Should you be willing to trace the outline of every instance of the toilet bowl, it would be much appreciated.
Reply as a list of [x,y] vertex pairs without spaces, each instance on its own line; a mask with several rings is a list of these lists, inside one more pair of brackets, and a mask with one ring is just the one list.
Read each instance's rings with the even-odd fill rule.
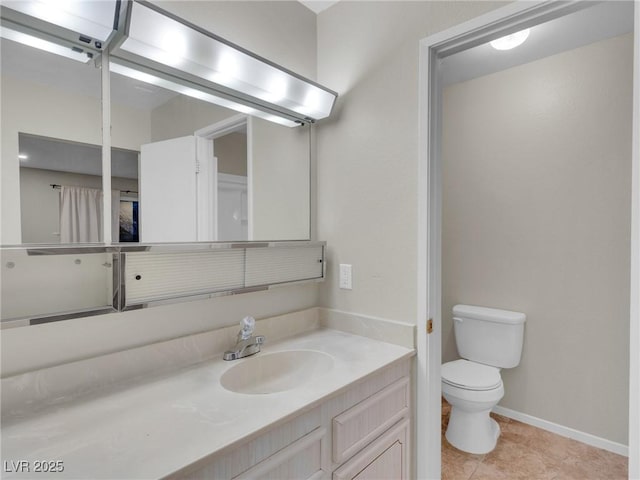
[[456,345],[461,359],[443,364],[441,371],[442,379],[441,383],[443,396],[452,405],[449,422],[445,437],[456,448],[473,454],[486,454],[495,448],[500,432],[497,422],[490,418],[490,413],[504,395],[504,388],[500,373],[500,368],[515,368],[520,362],[523,344],[524,326],[527,316],[523,313],[471,305],[455,305],[452,312]]
[[477,454],[484,454],[493,450],[500,434],[500,429],[497,423],[488,415],[504,395],[504,389],[498,368],[480,364],[465,360],[457,360],[442,365],[442,394],[452,407],[447,430],[445,436],[448,442],[457,448],[466,452]]

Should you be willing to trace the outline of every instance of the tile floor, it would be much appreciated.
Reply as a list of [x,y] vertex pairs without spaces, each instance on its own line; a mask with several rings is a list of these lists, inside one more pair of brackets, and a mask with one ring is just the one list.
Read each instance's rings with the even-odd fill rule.
[[626,480],[628,476],[627,458],[622,456],[575,441],[499,415],[492,414],[500,426],[502,432],[496,449],[485,455],[469,454],[456,449],[448,443],[444,435],[449,418],[450,406],[443,398],[442,413],[442,480],[494,480],[507,479],[546,480]]

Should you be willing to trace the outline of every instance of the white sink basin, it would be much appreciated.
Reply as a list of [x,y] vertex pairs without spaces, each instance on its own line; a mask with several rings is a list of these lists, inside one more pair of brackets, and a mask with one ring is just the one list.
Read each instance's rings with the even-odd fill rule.
[[259,353],[255,356],[243,361],[232,367],[221,376],[220,383],[227,390],[238,393],[251,394],[262,394],[275,393],[290,390],[313,380],[318,376],[332,370],[334,361],[331,356],[322,352],[309,350],[296,350],[263,354]]

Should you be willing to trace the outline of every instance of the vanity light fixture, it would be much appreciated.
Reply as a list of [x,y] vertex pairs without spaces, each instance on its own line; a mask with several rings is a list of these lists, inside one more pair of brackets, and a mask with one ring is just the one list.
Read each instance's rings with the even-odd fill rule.
[[[87,43],[97,40],[104,43],[113,32],[116,15],[117,0],[102,0],[98,1],[76,0],[2,0],[3,10],[7,8],[29,17],[22,17],[24,22],[35,28],[37,23],[26,18],[32,17],[48,24],[62,28],[74,33],[74,37],[83,36],[86,40],[79,39]],[[12,16],[9,11],[6,16]]]
[[42,50],[84,63],[87,63],[93,57],[92,53],[84,51],[77,47],[66,47],[25,33],[2,26],[0,28],[0,37]]
[[128,2],[118,34],[110,49],[111,58],[118,60],[125,60],[171,76],[177,79],[187,79],[178,83],[193,85],[196,91],[213,91],[217,97],[245,105],[252,109],[270,112],[277,116],[287,118],[293,122],[306,123],[325,118],[330,114],[337,97],[336,93],[277,65],[177,17],[147,2],[135,0]]
[[527,29],[499,38],[490,42],[490,44],[494,49],[499,50],[509,50],[514,48],[522,44],[528,37],[531,29]]
[[243,113],[254,116],[289,127],[294,127],[300,125],[297,122],[244,105],[214,95],[198,89],[192,88],[154,74],[142,72],[139,66],[132,68],[111,58],[110,67],[110,71],[140,81],[195,98],[205,101]]

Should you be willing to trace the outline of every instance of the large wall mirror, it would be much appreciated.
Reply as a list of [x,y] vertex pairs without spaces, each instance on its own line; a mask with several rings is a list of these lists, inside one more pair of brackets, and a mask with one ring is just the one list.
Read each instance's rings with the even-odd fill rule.
[[[134,237],[143,242],[240,241],[308,240],[310,236],[310,126],[288,127],[235,111],[134,78],[137,73],[131,71],[129,76],[111,71],[112,145],[120,149],[139,152],[139,158],[131,159],[137,170],[137,186],[118,193],[117,178],[112,179],[112,198],[120,197],[120,241],[130,241]],[[123,169],[115,162],[115,156],[111,171]]]
[[[87,57],[74,59],[51,53],[3,38],[0,42],[1,66],[1,95],[2,147],[1,151],[2,195],[2,244],[42,243],[53,244],[78,242],[91,243],[103,242],[102,230],[95,227],[102,221],[97,218],[82,228],[83,232],[92,232],[81,238],[71,231],[72,204],[61,204],[61,190],[57,185],[84,188],[85,194],[94,197],[93,216],[102,215],[99,197],[102,188],[101,165],[102,125],[101,102],[101,76],[93,61]],[[61,226],[70,230],[61,231]]]
[[2,245],[104,243],[103,211],[111,209],[111,242],[275,241],[280,240],[309,240],[310,233],[310,126],[289,127],[254,117],[114,72],[110,73],[112,133],[111,205],[104,205],[102,199],[102,149],[101,72],[92,59],[77,61],[2,38],[0,45],[2,61]]
[[[114,252],[162,248],[165,243],[207,242],[190,246],[208,249],[242,247],[238,242],[270,242],[311,240],[311,123],[329,115],[337,94],[188,23],[182,21],[143,1],[100,3],[104,8],[88,8],[98,3],[86,2],[82,11],[64,10],[74,22],[51,24],[51,16],[34,21],[28,2],[3,5],[0,39],[1,133],[0,168],[2,321],[43,322],[79,314],[112,311],[119,287]],[[180,61],[153,53],[164,48],[167,25],[179,31],[193,45]],[[93,29],[94,22],[84,22],[94,14],[104,28],[89,37],[80,35],[82,28]],[[104,21],[113,9],[114,23]],[[323,260],[313,259],[315,269]]]

